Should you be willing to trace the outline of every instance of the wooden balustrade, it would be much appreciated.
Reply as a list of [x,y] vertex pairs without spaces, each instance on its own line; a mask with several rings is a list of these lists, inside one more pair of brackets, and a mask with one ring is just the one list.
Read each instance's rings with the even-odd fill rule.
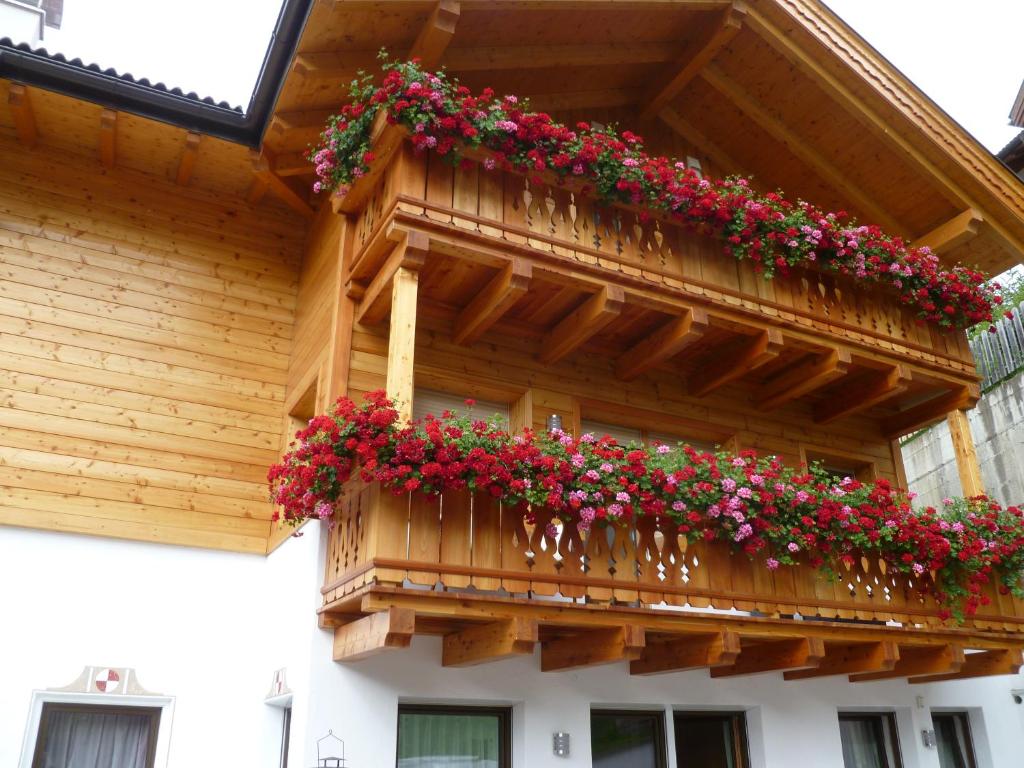
[[[583,536],[575,525],[565,525],[548,510],[535,511],[532,521],[525,508],[502,504],[482,493],[448,492],[434,499],[417,493],[396,496],[374,484],[356,483],[338,504],[330,534],[323,594],[326,608],[343,601],[369,585],[478,591],[512,598],[524,596],[539,602],[570,598],[592,604],[622,603],[650,607],[662,605],[736,610],[768,616],[887,622],[934,628],[943,624],[939,607],[927,592],[929,574],[919,580],[887,570],[884,563],[864,557],[848,568],[840,566],[841,578],[833,581],[812,566],[781,567],[773,572],[742,554],[732,554],[725,543],[687,545],[671,525],[646,516],[630,527],[595,527]],[[987,592],[992,602],[964,625],[975,629],[1018,633],[1024,631],[1024,602],[1002,594],[991,584]]]

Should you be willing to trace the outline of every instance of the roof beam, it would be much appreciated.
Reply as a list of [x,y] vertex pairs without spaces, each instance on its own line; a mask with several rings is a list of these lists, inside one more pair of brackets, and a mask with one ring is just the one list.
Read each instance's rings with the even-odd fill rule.
[[946,417],[949,412],[972,408],[979,397],[978,385],[958,387],[943,394],[899,412],[885,419],[882,425],[885,438],[897,438],[932,424]]
[[408,55],[408,59],[418,59],[424,68],[430,70],[438,66],[445,51],[453,38],[460,14],[460,3],[455,0],[438,0],[434,8],[420,32]]
[[315,212],[304,197],[276,174],[272,170],[273,156],[265,149],[262,153],[253,152],[253,172],[256,179],[261,181],[264,186],[263,192],[269,191],[282,202],[290,208],[306,218],[312,218]]
[[645,633],[643,628],[635,625],[625,625],[620,627],[585,630],[579,633],[547,641],[542,644],[541,657],[541,671],[561,671],[624,661],[632,661],[640,658],[645,646]]
[[541,343],[540,359],[542,363],[553,364],[571,353],[620,315],[625,303],[623,288],[615,285],[604,285],[600,291],[594,294],[581,306],[562,320],[556,327],[546,334]]
[[867,377],[860,377],[843,387],[817,406],[814,412],[814,422],[821,424],[827,424],[839,419],[859,413],[905,392],[908,388],[911,381],[911,373],[905,366],[897,365],[886,370],[868,373]]
[[738,379],[752,371],[777,358],[783,349],[784,343],[781,333],[775,329],[763,329],[745,341],[735,355],[730,356],[717,351],[709,365],[701,367],[699,380],[691,376],[687,381],[688,394],[697,397],[704,397],[719,388]]
[[1008,648],[975,652],[970,654],[966,654],[964,662],[959,671],[949,673],[911,677],[908,682],[914,684],[937,682],[996,675],[1016,675],[1024,663],[1021,648]]
[[555,112],[579,109],[630,106],[636,103],[636,92],[630,89],[608,89],[601,90],[540,94],[532,95],[529,99],[529,104],[532,110],[539,112]]
[[928,247],[932,252],[939,254],[952,250],[976,237],[979,232],[983,219],[982,215],[973,208],[969,208],[916,240],[912,243],[912,247],[917,248]]
[[292,69],[295,74],[306,79],[338,80],[339,79],[354,78],[359,70],[374,70],[378,68],[378,52],[374,50],[358,50],[356,51],[332,51],[297,53],[292,64]]
[[904,227],[864,192],[852,184],[847,175],[822,154],[808,144],[806,138],[800,135],[758,102],[739,85],[713,64],[709,64],[700,74],[703,79],[776,141],[783,145],[790,153],[826,182],[841,197],[846,197],[863,215],[872,217],[875,223],[883,226],[896,233],[904,231]]
[[349,662],[363,659],[390,649],[404,648],[409,646],[415,629],[415,612],[411,609],[392,606],[387,609],[335,628],[333,647],[333,660],[339,662]]
[[395,246],[387,260],[370,283],[363,294],[355,314],[355,321],[360,324],[371,325],[382,322],[390,310],[392,295],[390,288],[396,273],[402,268],[418,271],[424,263],[429,249],[429,239],[421,232],[407,232]]
[[696,152],[706,154],[718,166],[717,170],[723,175],[743,173],[743,167],[718,145],[714,142],[695,126],[673,109],[667,107],[659,113],[660,119],[692,145]]
[[702,338],[708,327],[707,313],[702,308],[692,308],[684,311],[680,316],[669,321],[652,334],[633,346],[616,360],[616,374],[618,378],[628,381],[634,379],[678,354]]
[[764,411],[771,411],[814,391],[846,375],[850,365],[850,356],[848,351],[841,349],[833,349],[817,355],[787,370],[768,382],[763,390],[755,399],[757,409]]
[[691,56],[687,55],[676,63],[657,85],[650,90],[641,107],[640,119],[650,119],[656,116],[683,91],[688,84],[698,75],[735,36],[741,30],[746,14],[745,6],[735,3],[725,10],[717,26],[697,52]]
[[445,667],[470,666],[522,655],[531,655],[538,640],[538,625],[537,621],[519,617],[473,626],[458,632],[446,635],[443,640],[442,663]]
[[711,635],[700,635],[686,636],[646,645],[640,658],[630,662],[630,675],[650,675],[708,667],[728,666],[734,664],[741,650],[740,636],[732,631],[724,630]]
[[784,680],[796,680],[855,673],[889,672],[894,668],[900,657],[898,645],[892,641],[845,645],[828,648],[826,657],[814,669],[785,671]]
[[24,84],[13,82],[9,85],[8,104],[19,140],[22,145],[30,149],[34,147],[38,140],[38,130],[29,90]]
[[189,131],[186,136],[179,162],[176,174],[176,184],[183,186],[188,184],[192,175],[198,154],[201,137],[199,133],[193,131]]
[[265,176],[255,175],[246,193],[246,201],[251,205],[256,205],[260,203],[264,197],[269,187],[269,182]]
[[278,176],[282,177],[295,176],[315,173],[315,166],[308,160],[307,153],[303,152],[294,152],[292,153],[283,153],[276,156],[273,162],[272,169]]
[[849,675],[850,682],[865,682],[923,675],[948,674],[959,672],[965,663],[965,655],[963,646],[952,644],[933,646],[923,646],[900,649],[900,658],[891,670]]
[[118,112],[109,109],[105,109],[101,112],[100,121],[99,146],[99,158],[105,168],[112,169],[116,165]]
[[713,678],[745,675],[796,669],[813,668],[818,666],[826,655],[824,641],[818,637],[810,637],[761,642],[755,645],[744,647],[734,664],[712,668],[709,673]]
[[532,275],[532,263],[515,256],[505,268],[501,270],[459,315],[456,321],[453,336],[455,343],[462,345],[472,344],[508,311],[528,290]]

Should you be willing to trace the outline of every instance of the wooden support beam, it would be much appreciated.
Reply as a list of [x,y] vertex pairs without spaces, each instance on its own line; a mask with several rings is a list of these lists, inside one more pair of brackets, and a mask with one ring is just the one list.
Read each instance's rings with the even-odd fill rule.
[[392,293],[391,288],[395,275],[399,269],[418,271],[425,261],[429,246],[429,238],[421,232],[404,232],[384,264],[377,272],[373,279],[362,295],[355,317],[357,323],[367,325],[377,324],[386,317],[391,307]]
[[656,116],[683,91],[688,84],[700,73],[735,36],[741,30],[746,14],[746,8],[737,2],[725,10],[719,23],[700,49],[691,55],[689,51],[648,93],[641,108],[640,119],[650,119]]
[[265,191],[269,190],[273,195],[290,208],[306,218],[312,218],[315,212],[304,197],[289,184],[272,171],[274,156],[265,149],[261,152],[253,152],[253,172],[255,177],[265,182]]
[[542,644],[541,659],[541,671],[561,671],[623,661],[632,661],[641,657],[645,644],[645,634],[643,628],[632,625],[626,625],[621,627],[586,630],[578,634],[547,641]]
[[26,86],[20,83],[12,82],[9,87],[8,104],[20,144],[28,148],[33,148],[38,140],[38,130],[29,90]]
[[192,176],[198,154],[201,137],[199,133],[193,131],[189,131],[186,136],[179,162],[176,175],[176,184],[183,186],[188,184]]
[[282,133],[293,131],[316,129],[317,133],[323,130],[327,121],[337,111],[329,109],[310,109],[304,110],[277,112],[272,116],[270,130],[276,133]]
[[892,641],[877,642],[836,646],[827,648],[827,656],[813,669],[788,671],[784,673],[784,680],[795,680],[855,673],[887,672],[894,668],[900,657],[898,645]]
[[661,120],[700,152],[705,153],[717,166],[716,171],[722,175],[735,174],[742,174],[744,170],[743,166],[732,158],[729,154],[698,128],[669,106],[658,113]]
[[386,394],[395,403],[401,424],[412,419],[414,384],[414,365],[417,312],[418,272],[402,265],[393,275],[386,383]]
[[267,178],[258,175],[254,176],[246,194],[246,201],[252,205],[257,205],[264,197],[269,187],[269,182]]
[[101,112],[100,121],[99,146],[99,158],[105,168],[111,169],[116,165],[117,143],[117,132],[118,114],[115,110],[105,109]]
[[979,233],[983,218],[981,213],[973,209],[969,208],[913,242],[912,247],[918,248],[927,247],[936,254],[947,252],[972,239]]
[[767,383],[764,390],[754,399],[759,410],[766,411],[773,410],[814,391],[846,375],[850,365],[850,356],[848,351],[841,349],[834,349],[814,356],[782,373]]
[[409,646],[415,629],[415,612],[410,609],[391,606],[386,610],[364,617],[353,622],[336,627],[334,631],[333,656],[334,661],[341,662],[357,661],[390,649],[404,648]]
[[307,153],[303,152],[293,152],[291,153],[283,153],[275,157],[273,162],[272,169],[278,176],[283,177],[295,176],[315,173],[315,166],[307,159]]
[[735,676],[817,667],[826,655],[824,641],[817,637],[808,637],[765,642],[743,648],[736,662],[731,665],[712,668],[710,672],[712,678]]
[[460,3],[455,0],[439,0],[434,8],[420,32],[408,55],[408,59],[418,59],[423,67],[429,71],[435,69],[441,62],[442,57],[454,35],[460,14]]
[[370,49],[352,51],[331,51],[296,53],[292,65],[292,70],[298,76],[306,79],[335,80],[352,80],[358,71],[372,71],[379,68],[378,51]]
[[964,647],[959,645],[950,644],[936,646],[904,647],[900,648],[900,658],[891,670],[877,672],[853,674],[848,677],[851,682],[865,682],[923,675],[948,674],[959,672],[965,661]]
[[700,339],[709,327],[707,313],[701,308],[690,308],[676,318],[672,319],[648,337],[640,341],[619,357],[616,363],[616,374],[618,378],[628,381],[633,379],[673,357]]
[[959,671],[950,673],[912,677],[907,682],[914,684],[928,683],[997,675],[1016,675],[1024,664],[1021,648],[1009,648],[981,651],[965,655],[964,662]]
[[850,382],[815,408],[814,419],[816,423],[827,424],[839,419],[859,413],[905,392],[911,381],[910,369],[898,364],[885,371],[871,372]]
[[718,350],[708,365],[700,367],[699,373],[691,375],[687,381],[688,394],[697,397],[704,397],[717,389],[742,377],[752,371],[775,359],[782,351],[784,343],[781,333],[775,329],[765,329],[750,337],[734,355],[727,355]]
[[538,622],[524,618],[512,618],[475,626],[445,636],[443,641],[442,664],[447,667],[469,666],[521,655],[531,655],[538,640]]
[[726,630],[710,635],[685,636],[675,639],[647,644],[641,657],[630,662],[630,675],[650,675],[708,667],[730,666],[736,662],[741,650],[740,637],[736,632]]
[[947,413],[947,421],[953,444],[958,472],[961,483],[963,495],[967,497],[982,496],[985,492],[968,416],[965,410],[957,408]]
[[699,74],[703,79],[769,135],[817,175],[842,198],[848,199],[862,215],[874,219],[870,222],[880,225],[895,233],[905,232],[905,227],[889,214],[868,195],[853,185],[847,174],[838,168],[824,155],[808,144],[806,137],[791,129],[783,118],[774,114],[749,94],[721,70],[713,65],[709,65]]
[[508,311],[528,290],[532,275],[532,263],[515,256],[462,311],[455,322],[453,337],[456,344],[467,345],[472,344]]
[[974,386],[963,386],[901,411],[886,419],[882,425],[885,438],[897,438],[934,423],[947,416],[950,412],[960,409],[968,409],[974,406],[978,398],[978,388]]
[[592,295],[586,302],[560,322],[556,327],[546,334],[541,344],[540,361],[546,364],[551,364],[560,360],[578,348],[612,321],[620,314],[624,306],[624,293],[621,287],[609,284],[604,286],[598,293]]

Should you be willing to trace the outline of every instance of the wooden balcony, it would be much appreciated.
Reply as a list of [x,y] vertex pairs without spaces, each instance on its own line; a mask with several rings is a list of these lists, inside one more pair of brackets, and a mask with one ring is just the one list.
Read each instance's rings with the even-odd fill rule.
[[670,220],[624,206],[601,206],[579,191],[546,178],[527,178],[511,172],[484,169],[480,157],[456,168],[435,155],[415,155],[400,128],[387,126],[377,135],[375,168],[334,205],[347,218],[347,295],[358,303],[354,320],[365,325],[383,322],[391,312],[394,277],[400,271],[419,275],[413,303],[450,319],[451,336],[458,344],[471,344],[493,329],[536,340],[537,359],[551,366],[587,346],[614,357],[616,377],[627,381],[656,368],[673,372],[691,397],[701,398],[734,381],[748,384],[758,407],[768,412],[795,400],[807,400],[818,424],[868,412],[886,436],[905,434],[956,409],[971,407],[978,397],[977,377],[964,332],[945,333],[921,323],[884,288],[866,288],[845,277],[805,270],[767,281],[723,251],[719,240],[689,231]]
[[482,494],[451,491],[434,500],[419,494],[395,496],[377,486],[354,482],[338,506],[329,535],[321,624],[335,629],[334,659],[349,662],[391,648],[407,647],[414,633],[444,635],[443,664],[463,665],[530,653],[541,643],[541,668],[549,671],[627,660],[633,675],[709,667],[713,677],[783,670],[787,679],[843,674],[856,681],[903,677],[922,682],[1017,672],[1024,643],[1024,602],[989,590],[992,603],[961,625],[943,622],[926,586],[862,557],[834,583],[809,566],[782,567],[773,573],[719,544],[686,546],[671,528],[645,517],[632,528],[597,529],[582,537],[576,526],[557,523],[558,536],[550,536],[551,512],[537,509],[532,523],[523,507],[509,508]]

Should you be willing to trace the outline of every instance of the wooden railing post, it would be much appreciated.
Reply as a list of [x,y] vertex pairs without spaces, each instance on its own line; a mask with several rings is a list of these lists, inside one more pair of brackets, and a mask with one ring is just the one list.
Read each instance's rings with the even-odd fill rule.
[[952,439],[958,471],[964,496],[971,497],[984,494],[984,489],[974,443],[967,414],[963,409],[957,409],[947,413],[947,420]]
[[387,395],[395,402],[401,419],[408,420],[412,418],[412,406],[414,386],[414,361],[416,326],[416,310],[418,287],[418,273],[406,267],[399,267],[394,276],[388,350],[386,389]]

